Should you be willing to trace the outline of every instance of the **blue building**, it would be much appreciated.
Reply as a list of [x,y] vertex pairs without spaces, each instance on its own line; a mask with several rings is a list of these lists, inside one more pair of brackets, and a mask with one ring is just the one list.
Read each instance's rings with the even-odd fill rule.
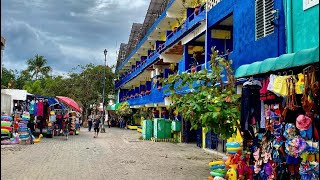
[[[216,48],[221,54],[234,61],[233,68],[237,69],[239,66],[272,57],[279,56],[285,53],[286,49],[284,6],[283,1],[267,0],[199,0],[180,0],[164,1],[158,5],[155,0],[151,0],[146,17],[143,24],[134,24],[127,45],[123,44],[120,48],[116,70],[119,78],[116,82],[115,86],[119,103],[126,101],[130,104],[131,108],[152,108],[159,111],[159,115],[163,117],[162,110],[168,107],[171,102],[169,97],[159,80],[175,73],[189,72],[193,70],[210,69],[208,62],[211,52],[211,47],[216,46]],[[194,136],[193,140],[196,140],[196,132],[189,132]],[[182,131],[189,131],[186,128]]]

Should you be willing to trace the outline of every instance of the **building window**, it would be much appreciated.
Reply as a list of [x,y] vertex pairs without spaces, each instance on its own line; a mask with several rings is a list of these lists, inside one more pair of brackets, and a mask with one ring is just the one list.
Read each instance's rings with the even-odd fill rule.
[[272,12],[274,9],[274,0],[256,0],[255,3],[255,13],[256,27],[255,25],[256,33],[256,40],[260,39],[269,35],[273,33],[274,31],[274,27],[272,23],[274,16]]
[[125,59],[126,52],[124,51],[122,51],[121,54],[121,59]]

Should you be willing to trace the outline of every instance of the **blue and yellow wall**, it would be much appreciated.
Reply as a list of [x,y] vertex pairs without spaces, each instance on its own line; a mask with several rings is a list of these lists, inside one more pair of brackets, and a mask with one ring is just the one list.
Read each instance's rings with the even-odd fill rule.
[[[158,38],[154,42],[150,42],[153,46],[153,56],[147,57],[144,56],[138,57],[139,62],[134,65],[138,66],[146,58],[146,64],[139,68],[133,67],[131,75],[124,77],[117,82],[115,87],[119,93],[119,100],[124,101],[128,101],[130,105],[136,108],[140,108],[150,104],[158,108],[165,105],[165,99],[169,94],[164,92],[165,87],[158,88],[160,85],[157,81],[158,76],[151,77],[151,74],[142,78],[137,78],[147,71],[147,67],[151,67],[155,68],[160,66],[155,64],[162,60],[166,62],[166,54],[168,50],[175,47],[184,49],[182,53],[176,56],[172,56],[169,62],[176,65],[180,73],[187,71],[191,62],[192,50],[190,47],[204,48],[205,54],[201,59],[200,70],[209,66],[205,64],[209,61],[212,46],[216,46],[220,52],[224,52],[225,49],[229,49],[230,54],[226,57],[233,60],[233,68],[235,69],[241,65],[250,63],[272,57],[276,57],[282,54],[286,53],[286,34],[285,30],[286,24],[285,17],[286,5],[283,0],[274,0],[274,8],[277,12],[278,18],[275,22],[273,33],[257,40],[256,37],[256,28],[255,1],[231,0],[223,0],[214,5],[207,13],[201,10],[199,16],[191,17],[194,10],[194,5],[190,1],[184,10],[175,7],[181,7],[173,2],[183,0],[176,0],[170,2],[166,12],[160,16],[153,26],[149,30],[147,34],[124,62],[117,69],[117,73],[135,56],[136,52],[149,55],[146,49],[145,53],[141,53],[142,46],[156,28],[163,29]],[[168,19],[172,18],[172,14],[181,14],[177,16],[184,25],[181,30],[176,33],[172,34],[173,28],[178,25],[176,21],[170,23],[170,26],[166,26]],[[304,21],[302,17],[294,17],[300,15],[298,10],[293,18],[300,23],[294,24],[293,29],[301,26],[315,27],[312,23]],[[307,12],[306,17],[314,15],[319,8],[318,6],[312,8]],[[302,31],[293,33],[293,37],[307,34],[306,30],[300,30]],[[146,90],[150,91],[150,95],[135,96]],[[162,78],[165,78],[165,69],[169,67],[163,65]],[[308,43],[305,43],[293,48],[297,49],[305,47]],[[316,28],[312,29],[319,33],[319,20]],[[202,32],[201,29],[204,22],[207,29]],[[203,135],[203,147],[205,147],[205,132]],[[309,37],[315,40],[320,36]],[[159,43],[165,47],[159,49]],[[128,99],[122,99],[127,96],[132,97]],[[204,37],[204,41],[199,41],[199,39]],[[184,41],[190,37],[191,41]],[[239,134],[235,138],[239,141]],[[294,10],[296,5],[292,4]],[[316,42],[311,43],[316,44]]]

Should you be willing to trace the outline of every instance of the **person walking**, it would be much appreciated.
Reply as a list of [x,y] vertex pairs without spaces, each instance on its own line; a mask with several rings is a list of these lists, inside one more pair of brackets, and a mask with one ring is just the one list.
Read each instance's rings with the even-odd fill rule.
[[92,112],[91,115],[88,116],[88,131],[90,132],[92,127],[92,123],[94,122],[92,122],[94,117]]
[[98,137],[99,129],[100,129],[100,125],[101,121],[99,116],[97,115],[93,122],[94,128],[94,138]]

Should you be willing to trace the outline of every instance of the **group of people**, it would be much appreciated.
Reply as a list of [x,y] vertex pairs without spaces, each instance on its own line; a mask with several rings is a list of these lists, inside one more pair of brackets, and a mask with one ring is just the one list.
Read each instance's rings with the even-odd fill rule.
[[[93,113],[90,113],[92,114],[88,116],[88,130],[90,133],[93,126],[94,132],[94,138],[98,137],[99,132],[101,125],[101,116],[99,115],[93,115]],[[125,122],[124,118],[120,117],[118,121],[118,122],[120,126],[120,128],[125,128],[126,124],[126,120]],[[112,120],[111,119],[106,122],[109,128],[111,127],[112,122],[111,122]]]

